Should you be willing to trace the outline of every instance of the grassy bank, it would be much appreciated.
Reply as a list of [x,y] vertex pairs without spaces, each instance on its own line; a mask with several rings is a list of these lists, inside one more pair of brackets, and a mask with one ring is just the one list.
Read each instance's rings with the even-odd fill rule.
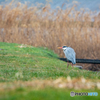
[[[38,48],[28,45],[23,45],[19,44],[9,43],[0,42],[0,48],[4,49],[2,50],[0,50],[0,99],[7,100],[20,100],[24,99],[27,100],[32,99],[43,100],[41,99],[47,100],[56,98],[58,100],[64,100],[67,98],[71,99],[70,95],[70,91],[82,92],[98,92],[99,95],[100,84],[100,73],[98,72],[94,72],[85,70],[81,70],[77,68],[72,68],[70,65],[67,69],[67,63],[59,60],[58,57],[58,55],[53,52],[53,51],[43,47],[38,47]],[[82,98],[79,96],[74,96],[76,97],[72,97],[76,100],[81,98],[82,99],[91,99],[91,97],[91,96],[82,96]],[[97,97],[92,97],[93,98],[97,98],[97,100],[100,96],[98,95]]]
[[76,68],[77,69],[71,69],[71,65],[67,70],[67,63],[59,60],[59,59],[56,58],[59,56],[52,51],[46,48],[40,47],[37,48],[32,46],[16,44],[12,43],[13,44],[0,42],[0,48],[4,49],[5,50],[0,50],[0,66],[1,64],[0,71],[0,81],[2,82],[6,82],[18,80],[22,80],[24,81],[31,80],[35,78],[42,79],[53,79],[61,77],[65,77],[65,79],[68,75],[72,77],[78,77],[82,76],[86,78],[93,79],[100,79],[100,74],[97,72],[93,72],[84,70],[80,70]]

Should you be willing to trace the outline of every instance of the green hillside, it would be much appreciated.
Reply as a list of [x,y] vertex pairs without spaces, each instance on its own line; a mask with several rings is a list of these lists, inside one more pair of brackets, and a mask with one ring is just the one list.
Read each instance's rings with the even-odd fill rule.
[[[91,80],[89,79],[96,81],[100,80],[100,73],[98,72],[94,72],[83,70],[81,70],[77,68],[72,69],[72,68],[70,65],[68,69],[67,67],[67,63],[59,60],[58,57],[59,56],[52,51],[44,47],[35,47],[27,45],[16,44],[12,43],[8,43],[0,42],[0,48],[4,50],[0,50],[0,88],[1,86],[0,93],[0,98],[4,100],[21,100],[23,99],[28,100],[34,98],[34,100],[38,99],[39,100],[50,100],[55,98],[58,100],[64,100],[68,98],[73,98],[71,97],[70,96],[70,91],[73,89],[60,89],[55,87],[57,86],[46,85],[45,87],[46,82],[50,80],[53,81],[57,79],[63,78],[62,80],[63,82],[63,79],[66,80],[66,78],[70,76],[71,79],[75,79],[73,78],[79,79],[82,77],[83,77],[87,80]],[[45,81],[43,87],[39,87],[38,83],[37,83],[36,87],[32,85],[29,85],[29,83],[24,83],[27,82],[33,82],[30,84],[34,84],[34,81],[38,82],[40,82],[40,84],[44,79]],[[89,90],[87,88],[86,92],[88,91],[92,92],[92,91],[96,92],[100,93],[98,89],[92,90],[91,91],[91,87]],[[75,99],[75,100],[80,99],[80,96],[76,96]],[[83,96],[83,98],[87,98],[89,99],[90,97]],[[18,84],[18,82],[22,84],[23,82],[23,85]],[[91,98],[96,98],[95,96]],[[100,96],[97,96],[98,99]],[[83,91],[83,88],[82,90],[78,91]],[[51,81],[50,85],[52,83]],[[75,90],[73,90],[73,91],[77,91]]]

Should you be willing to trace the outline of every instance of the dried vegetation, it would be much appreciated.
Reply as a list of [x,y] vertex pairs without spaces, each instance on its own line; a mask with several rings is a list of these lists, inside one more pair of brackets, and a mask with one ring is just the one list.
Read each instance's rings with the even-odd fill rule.
[[75,79],[77,78],[71,79],[69,75],[66,79],[64,78],[59,78],[55,80],[41,80],[27,81],[26,82],[18,81],[6,83],[0,83],[0,88],[1,86],[0,91],[9,90],[13,90],[17,88],[21,88],[30,87],[33,89],[43,89],[47,87],[57,88],[61,88],[63,89],[67,88],[68,89],[72,89],[74,88],[75,90],[84,89],[100,89],[100,81],[94,80],[95,81],[91,80],[87,80],[84,78],[83,77],[79,78]]

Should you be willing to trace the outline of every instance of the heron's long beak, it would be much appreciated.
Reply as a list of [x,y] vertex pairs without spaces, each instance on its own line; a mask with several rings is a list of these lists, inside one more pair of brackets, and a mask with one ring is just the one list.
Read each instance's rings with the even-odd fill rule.
[[62,49],[62,47],[58,47],[58,49]]

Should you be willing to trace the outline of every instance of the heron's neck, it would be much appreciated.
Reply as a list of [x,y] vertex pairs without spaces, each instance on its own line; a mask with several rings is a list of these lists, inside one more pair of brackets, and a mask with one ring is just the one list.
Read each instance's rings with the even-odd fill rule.
[[66,51],[66,48],[63,48],[63,51]]

